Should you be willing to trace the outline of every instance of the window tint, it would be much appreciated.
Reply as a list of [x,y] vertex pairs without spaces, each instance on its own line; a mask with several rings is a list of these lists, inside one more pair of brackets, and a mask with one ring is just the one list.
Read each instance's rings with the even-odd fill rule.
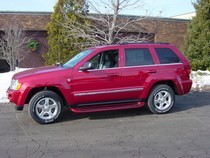
[[161,64],[174,63],[180,63],[180,59],[178,57],[171,49],[167,48],[155,48],[157,54],[160,62]]
[[71,59],[67,62],[64,64],[63,63],[63,67],[65,67],[69,68],[73,67],[87,56],[94,51],[92,50],[86,50],[78,54]]
[[92,69],[98,69],[99,67],[100,58],[101,54],[99,54],[95,56],[90,60],[88,61],[92,63]]
[[93,69],[102,69],[111,68],[118,67],[118,50],[108,50],[110,51],[105,51],[98,54],[88,61],[92,63],[93,67]]
[[149,65],[154,64],[154,62],[151,55],[149,50],[146,48],[139,48],[135,49],[125,49],[125,65],[128,66],[132,66],[145,65]]

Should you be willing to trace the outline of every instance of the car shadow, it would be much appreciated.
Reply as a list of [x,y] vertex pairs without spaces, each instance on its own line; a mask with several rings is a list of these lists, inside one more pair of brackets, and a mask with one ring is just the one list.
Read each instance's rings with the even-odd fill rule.
[[62,117],[60,121],[59,119],[59,122],[64,122],[74,120],[82,119],[87,118],[91,120],[108,119],[120,118],[127,117],[133,117],[141,115],[149,115],[151,114],[147,107],[141,107],[143,108],[127,109],[123,110],[109,111],[100,112],[90,113],[84,113],[78,114],[74,113],[69,110],[66,109],[64,112]]
[[170,112],[174,113],[177,112],[184,111],[194,108],[199,108],[205,106],[209,106],[210,104],[210,91],[205,91],[201,92],[197,91],[191,91],[191,92],[185,95],[181,96],[177,96],[176,98],[176,102],[174,106]]
[[[77,114],[72,112],[68,109],[65,109],[62,117],[60,121],[59,119],[59,122],[65,122],[73,120],[75,120],[87,118],[91,120],[108,119],[116,118],[131,117],[136,117],[140,115],[154,115],[148,110],[149,109],[145,106],[141,108],[131,109],[122,110],[114,111],[110,111],[91,113],[87,113]],[[180,96],[176,96],[176,102],[174,106],[170,112],[168,113],[175,113],[188,110],[193,108],[197,108],[210,105],[210,91],[208,92],[202,92],[192,91],[186,95]]]

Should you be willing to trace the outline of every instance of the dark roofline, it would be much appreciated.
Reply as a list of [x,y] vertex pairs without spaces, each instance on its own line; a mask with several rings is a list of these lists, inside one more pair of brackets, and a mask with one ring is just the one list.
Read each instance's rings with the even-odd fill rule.
[[[131,15],[119,14],[119,17],[122,18],[131,18],[136,19],[140,18],[152,20],[158,20],[173,21],[179,21],[188,22],[192,20],[187,19],[181,19],[175,18],[165,17],[161,17],[147,16],[143,16]],[[96,15],[96,16],[99,14],[93,13],[89,14],[92,15]],[[113,14],[103,14],[106,15],[110,15],[110,16]]]
[[[158,20],[173,21],[180,21],[187,22],[191,20],[185,19],[180,19],[174,18],[162,17],[146,16],[129,15],[121,14],[120,14],[119,17],[124,18],[143,18],[153,20]],[[52,14],[52,12],[42,12],[26,11],[0,11],[0,14],[15,15],[48,15],[48,16]],[[95,13],[91,13],[91,15],[98,15]],[[103,14],[106,15],[108,14]]]
[[27,11],[0,11],[0,14],[11,15],[50,15],[53,13],[51,12],[41,12]]

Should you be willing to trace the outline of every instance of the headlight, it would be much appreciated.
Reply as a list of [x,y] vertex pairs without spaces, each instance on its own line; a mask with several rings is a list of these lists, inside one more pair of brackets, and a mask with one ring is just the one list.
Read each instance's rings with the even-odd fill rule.
[[10,87],[10,89],[15,90],[20,90],[21,86],[21,83],[17,82],[19,81],[17,80],[12,79]]

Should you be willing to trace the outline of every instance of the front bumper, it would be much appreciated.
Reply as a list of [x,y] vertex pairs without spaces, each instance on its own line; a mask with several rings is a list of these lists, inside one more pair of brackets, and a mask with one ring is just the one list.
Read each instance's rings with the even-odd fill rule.
[[22,110],[24,105],[23,97],[21,96],[23,96],[21,92],[22,91],[17,91],[9,89],[7,91],[7,97],[9,100],[11,102],[16,104],[16,109],[18,110]]

